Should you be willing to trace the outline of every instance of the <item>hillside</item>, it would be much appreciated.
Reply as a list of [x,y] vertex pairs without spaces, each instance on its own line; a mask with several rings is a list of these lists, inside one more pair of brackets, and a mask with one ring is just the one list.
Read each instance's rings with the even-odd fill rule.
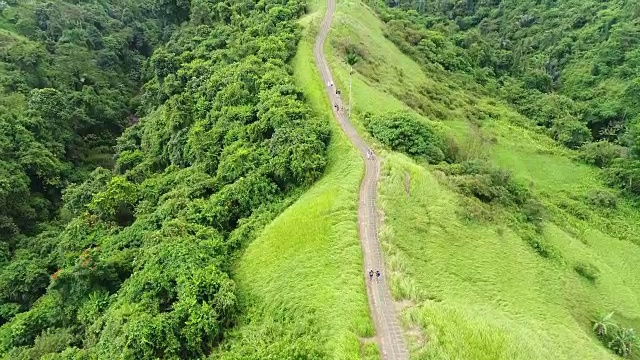
[[[594,320],[610,312],[621,330],[639,327],[638,277],[638,213],[632,178],[626,177],[628,186],[618,182],[616,166],[633,167],[635,111],[633,105],[637,67],[632,64],[638,44],[615,39],[595,47],[593,42],[578,46],[573,54],[558,61],[556,79],[534,62],[558,45],[548,38],[543,46],[533,46],[525,64],[499,72],[494,63],[479,64],[472,54],[496,52],[491,41],[501,33],[513,43],[537,41],[558,23],[548,23],[555,5],[564,10],[579,6],[569,1],[530,7],[514,2],[477,5],[471,13],[482,17],[465,26],[467,10],[443,2],[387,3],[347,1],[340,3],[332,37],[333,67],[341,89],[349,87],[347,56],[358,56],[353,83],[354,119],[386,159],[379,191],[384,222],[382,230],[394,293],[399,303],[407,337],[411,340],[412,358],[502,359],[615,358],[613,351],[625,352],[607,337],[601,341],[593,330]],[[624,57],[611,69],[592,78],[586,88],[576,88],[585,76],[574,69],[587,63],[600,63],[587,54],[605,55],[610,47],[621,46]],[[634,33],[638,24],[624,6],[613,3],[602,7],[595,17],[585,19],[584,31],[599,26],[601,16],[616,17],[618,28]],[[506,24],[533,10],[537,29],[512,31]],[[625,116],[594,119],[595,113],[615,100],[626,112]],[[611,93],[607,86],[618,86],[628,97],[580,97],[576,92],[590,90]],[[569,102],[577,109],[553,115],[539,111],[559,110],[555,101]],[[535,90],[527,77],[535,71],[549,87]],[[603,127],[616,127],[616,133],[601,131]],[[485,31],[480,26],[497,24]]]
[[169,32],[175,23],[182,20],[178,17],[157,15],[161,9],[151,2],[101,4],[97,1],[76,2],[58,1],[39,2],[29,1],[3,1],[0,7],[0,116],[2,120],[0,134],[0,174],[3,180],[0,190],[0,238],[8,243],[9,249],[0,249],[0,258],[7,257],[6,250],[13,251],[19,235],[31,236],[39,231],[38,225],[54,218],[60,205],[61,192],[70,183],[83,181],[96,166],[113,167],[112,156],[116,138],[125,127],[135,122],[139,91],[143,81],[143,65],[155,45],[163,40],[163,31]]
[[[371,159],[341,114],[337,123],[315,61],[313,47],[326,5],[324,0],[263,1],[163,0],[0,0],[0,359],[221,359],[225,360],[306,359],[384,359],[388,336],[379,330],[382,317],[397,317],[412,359],[640,359],[636,331],[640,329],[640,100],[640,6],[633,1],[557,0],[417,0],[339,0],[324,52],[345,105],[352,80],[351,122],[382,164],[380,174],[371,175]],[[368,229],[378,227],[384,261],[381,280],[367,280],[363,271],[368,259],[357,212],[369,205]],[[377,212],[374,191],[358,194],[363,179],[378,179]],[[385,292],[385,313],[372,295],[373,286]]]
[[[1,177],[2,225],[13,231],[3,231],[0,286],[0,356],[9,359],[106,359],[202,358],[212,353],[241,316],[245,305],[232,274],[234,260],[259,231],[321,176],[327,164],[327,146],[331,136],[327,121],[314,115],[295,82],[288,64],[296,52],[300,31],[295,21],[304,13],[304,2],[185,2],[78,2],[61,0],[39,3],[2,2],[2,32],[9,42],[2,42],[3,76],[39,75],[19,66],[22,59],[12,46],[23,43],[43,54],[42,75],[24,89],[4,88],[14,113],[2,111],[3,125],[14,125],[3,133],[2,167],[14,177]],[[106,163],[76,161],[69,155],[75,151],[91,154],[98,150],[92,145],[85,149],[77,143],[78,138],[104,139]],[[122,109],[115,115],[108,107],[82,113],[81,99],[96,107],[103,101]],[[103,61],[106,55],[115,62],[135,62],[125,70],[109,68]],[[87,135],[74,126],[77,117],[96,126]],[[50,172],[27,161],[38,161],[64,169],[64,174]],[[100,39],[106,46],[115,46],[115,54],[92,48],[92,41]],[[156,35],[153,43],[146,44],[138,28]],[[144,54],[130,53],[139,47],[152,46]],[[112,129],[101,128],[121,120],[125,122]],[[75,40],[68,58],[60,57]],[[122,27],[122,20],[137,28]],[[14,210],[13,205],[34,205]],[[69,72],[56,72],[64,64]]]

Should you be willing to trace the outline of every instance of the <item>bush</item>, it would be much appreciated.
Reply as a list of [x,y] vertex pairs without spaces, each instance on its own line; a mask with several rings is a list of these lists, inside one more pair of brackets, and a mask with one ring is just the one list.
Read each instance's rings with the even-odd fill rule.
[[465,155],[461,147],[456,140],[452,137],[447,137],[444,142],[444,147],[443,152],[445,156],[445,161],[449,163],[453,163],[462,161]]
[[559,119],[553,125],[552,130],[554,135],[554,139],[568,147],[574,149],[578,148],[592,139],[591,131],[589,129],[585,124],[573,119]]
[[445,148],[443,135],[438,132],[435,128],[420,120],[410,113],[405,111],[398,111],[375,116],[367,116],[365,119],[366,126],[372,136],[395,151],[399,151],[416,158],[421,158],[432,164],[436,164],[445,160],[444,150]]
[[617,206],[617,199],[615,195],[608,191],[604,190],[595,190],[589,194],[587,200],[590,204],[600,208],[615,209]]
[[622,157],[622,147],[607,141],[597,141],[599,142],[594,142],[583,145],[580,150],[580,159],[586,163],[602,168],[610,166],[615,159]]
[[87,205],[90,210],[96,214],[102,219],[106,221],[114,221],[121,225],[128,225],[132,223],[134,219],[133,209],[137,199],[137,189],[136,185],[131,183],[121,176],[117,176],[110,179],[105,190],[94,195],[90,203]]
[[534,251],[544,258],[551,258],[554,252],[553,248],[542,239],[534,230],[529,229],[528,230],[526,226],[524,229],[521,229],[521,235]]
[[526,221],[527,221],[537,226],[537,232],[542,232],[542,228],[541,226],[544,219],[544,208],[542,204],[538,201],[532,198],[528,198],[522,206],[521,209]]
[[105,190],[107,184],[113,176],[109,170],[102,168],[96,168],[82,184],[71,184],[63,193],[62,199],[64,203],[62,210],[68,214],[68,216],[76,216],[88,209],[88,206],[95,194]]
[[593,325],[592,329],[605,346],[611,350],[617,355],[626,358],[630,358],[634,353],[635,349],[639,347],[639,340],[633,328],[627,328],[616,323],[612,320],[613,312],[610,313],[592,320]]
[[599,273],[599,269],[595,266],[589,263],[585,263],[581,262],[574,265],[574,270],[581,276],[593,283],[597,280]]
[[610,340],[607,345],[609,349],[610,349],[617,355],[625,358],[629,358],[633,354],[635,349],[639,347],[639,341],[634,329],[630,328],[626,328],[619,326],[614,330]]
[[18,347],[33,344],[34,340],[41,334],[43,329],[55,327],[60,323],[63,316],[63,312],[62,303],[58,297],[49,294],[40,298],[29,311],[21,313],[16,316],[9,322],[0,327],[0,354],[5,353],[14,347]]
[[32,347],[18,347],[9,352],[9,358],[16,360],[23,360],[40,359],[62,351],[73,342],[76,341],[70,329],[60,328],[50,328],[45,331],[36,338]]
[[634,195],[640,195],[640,161],[623,158],[619,158],[614,160],[610,166],[605,172],[605,177],[609,185],[617,187],[622,189],[628,193]]
[[183,233],[202,228],[197,227],[187,230],[190,226],[183,222],[174,221],[160,232],[150,236],[157,245],[140,254],[137,260],[138,267],[122,286],[114,303],[105,311],[104,315],[89,328],[89,333],[99,333],[96,345],[96,351],[100,358],[116,353],[139,359],[151,359],[162,353],[166,358],[200,358],[211,351],[219,340],[224,329],[228,327],[237,311],[235,284],[217,265],[224,253],[220,240],[210,233],[202,234],[203,240]]
[[530,195],[527,189],[513,180],[509,171],[494,167],[486,161],[477,160],[473,161],[465,161],[459,164],[445,165],[438,168],[450,176],[455,187],[462,193],[468,196],[473,196],[485,203],[491,203],[496,202],[505,205],[522,205],[526,202]]

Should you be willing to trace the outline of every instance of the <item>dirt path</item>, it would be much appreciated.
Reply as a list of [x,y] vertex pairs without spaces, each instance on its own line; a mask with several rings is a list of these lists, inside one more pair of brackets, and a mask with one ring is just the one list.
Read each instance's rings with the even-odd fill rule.
[[[368,299],[376,330],[376,335],[383,359],[388,360],[405,359],[409,358],[402,332],[397,320],[393,301],[390,295],[385,279],[384,264],[377,231],[376,190],[379,174],[379,161],[374,155],[370,160],[367,155],[369,148],[366,143],[359,135],[347,118],[346,110],[337,110],[334,106],[333,112],[341,127],[350,140],[363,156],[366,166],[365,175],[360,188],[360,199],[358,213],[360,242],[363,250],[365,270],[363,276],[368,269],[380,270],[383,275],[379,281],[366,279]],[[314,46],[314,57],[332,105],[336,104],[342,109],[343,102],[335,92],[335,88],[327,85],[334,82],[324,54],[324,45],[335,10],[335,0],[327,0],[327,10]],[[343,89],[344,97],[348,96],[347,89]]]

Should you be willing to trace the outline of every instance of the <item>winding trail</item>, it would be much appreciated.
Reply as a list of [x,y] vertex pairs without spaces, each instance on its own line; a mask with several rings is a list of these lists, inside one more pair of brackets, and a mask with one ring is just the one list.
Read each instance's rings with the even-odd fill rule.
[[[376,192],[380,164],[375,154],[370,158],[366,155],[370,149],[347,118],[345,111],[338,110],[334,107],[333,112],[341,127],[352,143],[358,149],[365,161],[365,175],[360,188],[358,215],[360,243],[364,254],[365,272],[369,269],[380,270],[384,274],[384,263],[377,231]],[[403,338],[402,331],[397,320],[393,301],[386,283],[384,275],[379,281],[366,279],[369,304],[376,331],[376,337],[381,351],[382,359],[389,360],[405,360],[409,358],[408,352]],[[335,10],[335,0],[327,0],[327,10],[314,46],[314,58],[332,105],[337,104],[341,110],[343,102],[335,92],[335,88],[327,85],[334,82],[324,53],[324,44],[327,37]]]

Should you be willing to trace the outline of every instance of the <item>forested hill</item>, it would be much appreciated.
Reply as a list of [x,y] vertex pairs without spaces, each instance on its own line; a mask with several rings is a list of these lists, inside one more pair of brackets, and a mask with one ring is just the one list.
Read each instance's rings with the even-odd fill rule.
[[96,166],[112,167],[112,156],[115,139],[134,118],[145,59],[150,55],[154,44],[162,40],[179,19],[164,17],[173,9],[148,1],[114,1],[109,3],[98,1],[10,1],[0,1],[0,239],[11,242],[13,237],[20,234],[34,234],[37,230],[37,224],[55,217],[61,191],[67,183],[80,181]]
[[[21,4],[2,2],[0,54],[2,82],[0,192],[2,238],[0,256],[0,355],[12,359],[58,359],[113,358],[141,359],[202,357],[212,351],[235,320],[239,306],[233,281],[228,274],[231,261],[253,232],[275,216],[300,189],[317,179],[324,169],[329,133],[325,123],[313,118],[294,84],[287,61],[294,55],[299,34],[295,21],[305,8],[300,1],[111,1],[56,1]],[[113,165],[99,154],[108,154],[115,135],[127,127],[116,141]],[[58,207],[58,194],[67,182],[76,182],[64,190]],[[88,175],[81,172],[102,164]]]
[[479,84],[486,93],[506,100],[551,136],[568,147],[581,150],[584,161],[604,168],[608,181],[634,196],[640,195],[640,37],[640,3],[635,1],[553,0],[546,1],[532,0],[519,1],[511,0],[418,0],[402,1],[388,0],[385,5],[374,3],[387,25],[387,36],[402,49],[428,68],[438,68]]

